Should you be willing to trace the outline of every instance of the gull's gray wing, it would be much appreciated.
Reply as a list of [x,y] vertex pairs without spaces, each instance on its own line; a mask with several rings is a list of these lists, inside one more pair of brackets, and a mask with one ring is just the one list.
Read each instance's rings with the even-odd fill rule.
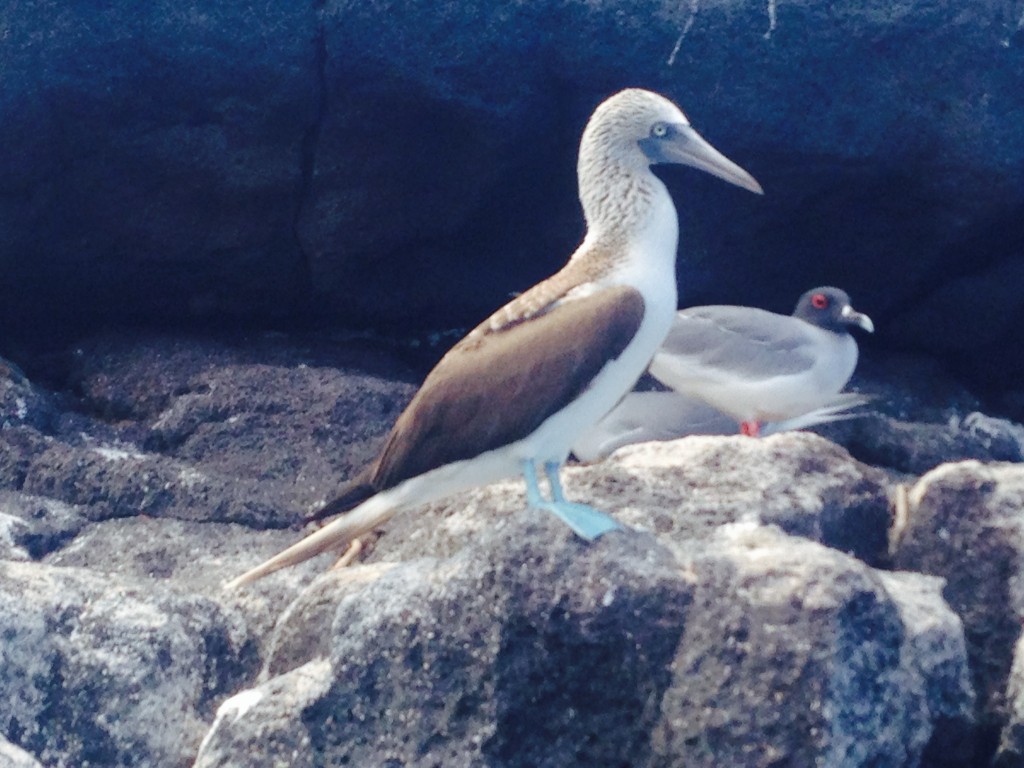
[[680,311],[658,354],[678,358],[688,366],[713,378],[720,376],[737,377],[753,381],[798,373],[810,369],[816,360],[815,350],[824,331],[794,317],[781,315],[754,308],[727,306],[706,306]]

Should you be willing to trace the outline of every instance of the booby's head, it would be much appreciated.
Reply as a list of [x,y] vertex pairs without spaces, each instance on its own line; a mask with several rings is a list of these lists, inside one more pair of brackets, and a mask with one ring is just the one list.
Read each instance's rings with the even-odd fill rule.
[[763,194],[761,186],[751,175],[716,150],[693,129],[684,113],[668,99],[654,92],[634,88],[621,91],[602,102],[592,115],[583,134],[580,150],[580,164],[597,162],[614,163],[640,170],[655,164],[680,164],[692,166],[756,193]]
[[819,287],[806,292],[800,297],[793,315],[821,328],[840,333],[847,333],[852,326],[856,326],[868,332],[874,332],[873,322],[868,316],[853,309],[849,296],[845,291],[834,287]]
[[668,99],[650,91],[635,88],[620,91],[599,105],[588,122],[581,140],[578,167],[581,200],[589,222],[601,216],[602,205],[617,194],[610,186],[618,183],[635,188],[638,182],[641,188],[655,178],[648,170],[652,164],[683,164],[705,171],[758,194],[762,194],[762,188],[751,175],[716,150],[693,129],[684,113]]

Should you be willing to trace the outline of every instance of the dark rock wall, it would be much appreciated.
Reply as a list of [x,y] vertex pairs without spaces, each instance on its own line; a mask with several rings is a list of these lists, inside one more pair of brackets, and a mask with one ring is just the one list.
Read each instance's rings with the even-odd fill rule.
[[560,265],[583,233],[574,180],[575,148],[588,113],[608,93],[631,84],[657,89],[679,101],[703,134],[762,181],[768,194],[759,200],[688,170],[666,170],[683,222],[680,279],[683,303],[722,301],[786,310],[810,284],[839,283],[877,320],[879,344],[935,352],[980,385],[1009,386],[1024,367],[1017,359],[1024,300],[1018,288],[1024,264],[1024,3],[1000,1],[826,4],[814,2],[542,2],[534,3],[320,2],[266,5],[247,1],[131,4],[120,1],[102,5],[25,2],[8,9],[0,50],[0,109],[0,332],[29,340],[44,329],[74,334],[100,322],[178,324],[235,319],[264,326],[313,319],[401,331],[466,325]]

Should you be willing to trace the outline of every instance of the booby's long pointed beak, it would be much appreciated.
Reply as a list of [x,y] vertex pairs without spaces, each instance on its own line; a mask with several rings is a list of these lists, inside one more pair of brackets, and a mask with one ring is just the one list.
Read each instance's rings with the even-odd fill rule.
[[857,326],[870,333],[874,333],[874,324],[870,317],[853,309],[851,305],[847,304],[840,310],[840,315],[846,323]]
[[722,154],[696,132],[691,126],[684,124],[671,125],[672,132],[660,146],[660,156],[654,161],[687,165],[704,171],[757,194],[763,194],[763,189],[753,176]]

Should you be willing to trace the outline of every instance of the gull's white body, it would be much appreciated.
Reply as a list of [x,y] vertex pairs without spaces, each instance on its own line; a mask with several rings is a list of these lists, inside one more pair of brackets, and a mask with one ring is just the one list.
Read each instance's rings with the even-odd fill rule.
[[808,325],[806,330],[808,353],[813,359],[809,366],[774,375],[751,377],[737,370],[706,366],[697,358],[663,352],[656,355],[650,366],[651,374],[664,384],[677,391],[697,397],[739,421],[781,421],[822,407],[845,386],[853,374],[858,358],[858,345],[850,335],[843,336]]
[[[780,422],[827,406],[851,378],[858,360],[858,344],[848,330],[852,324],[871,331],[871,319],[857,312],[849,305],[849,297],[839,289],[824,287],[810,290],[802,296],[793,315],[782,315],[755,308],[723,305],[700,307],[679,311],[664,342],[651,361],[650,374],[680,394],[696,398],[741,422]],[[809,302],[815,296],[825,304],[817,310]]]
[[723,305],[695,307],[678,312],[664,341],[651,362],[649,372],[673,392],[632,392],[573,445],[573,453],[584,461],[596,460],[627,444],[651,440],[666,440],[690,434],[730,434],[738,428],[746,434],[767,434],[853,417],[850,411],[868,400],[858,394],[840,392],[853,374],[858,358],[858,346],[849,329],[855,326],[872,333],[872,319],[854,310],[845,291],[826,285],[803,293],[792,315],[780,315],[757,308]]

